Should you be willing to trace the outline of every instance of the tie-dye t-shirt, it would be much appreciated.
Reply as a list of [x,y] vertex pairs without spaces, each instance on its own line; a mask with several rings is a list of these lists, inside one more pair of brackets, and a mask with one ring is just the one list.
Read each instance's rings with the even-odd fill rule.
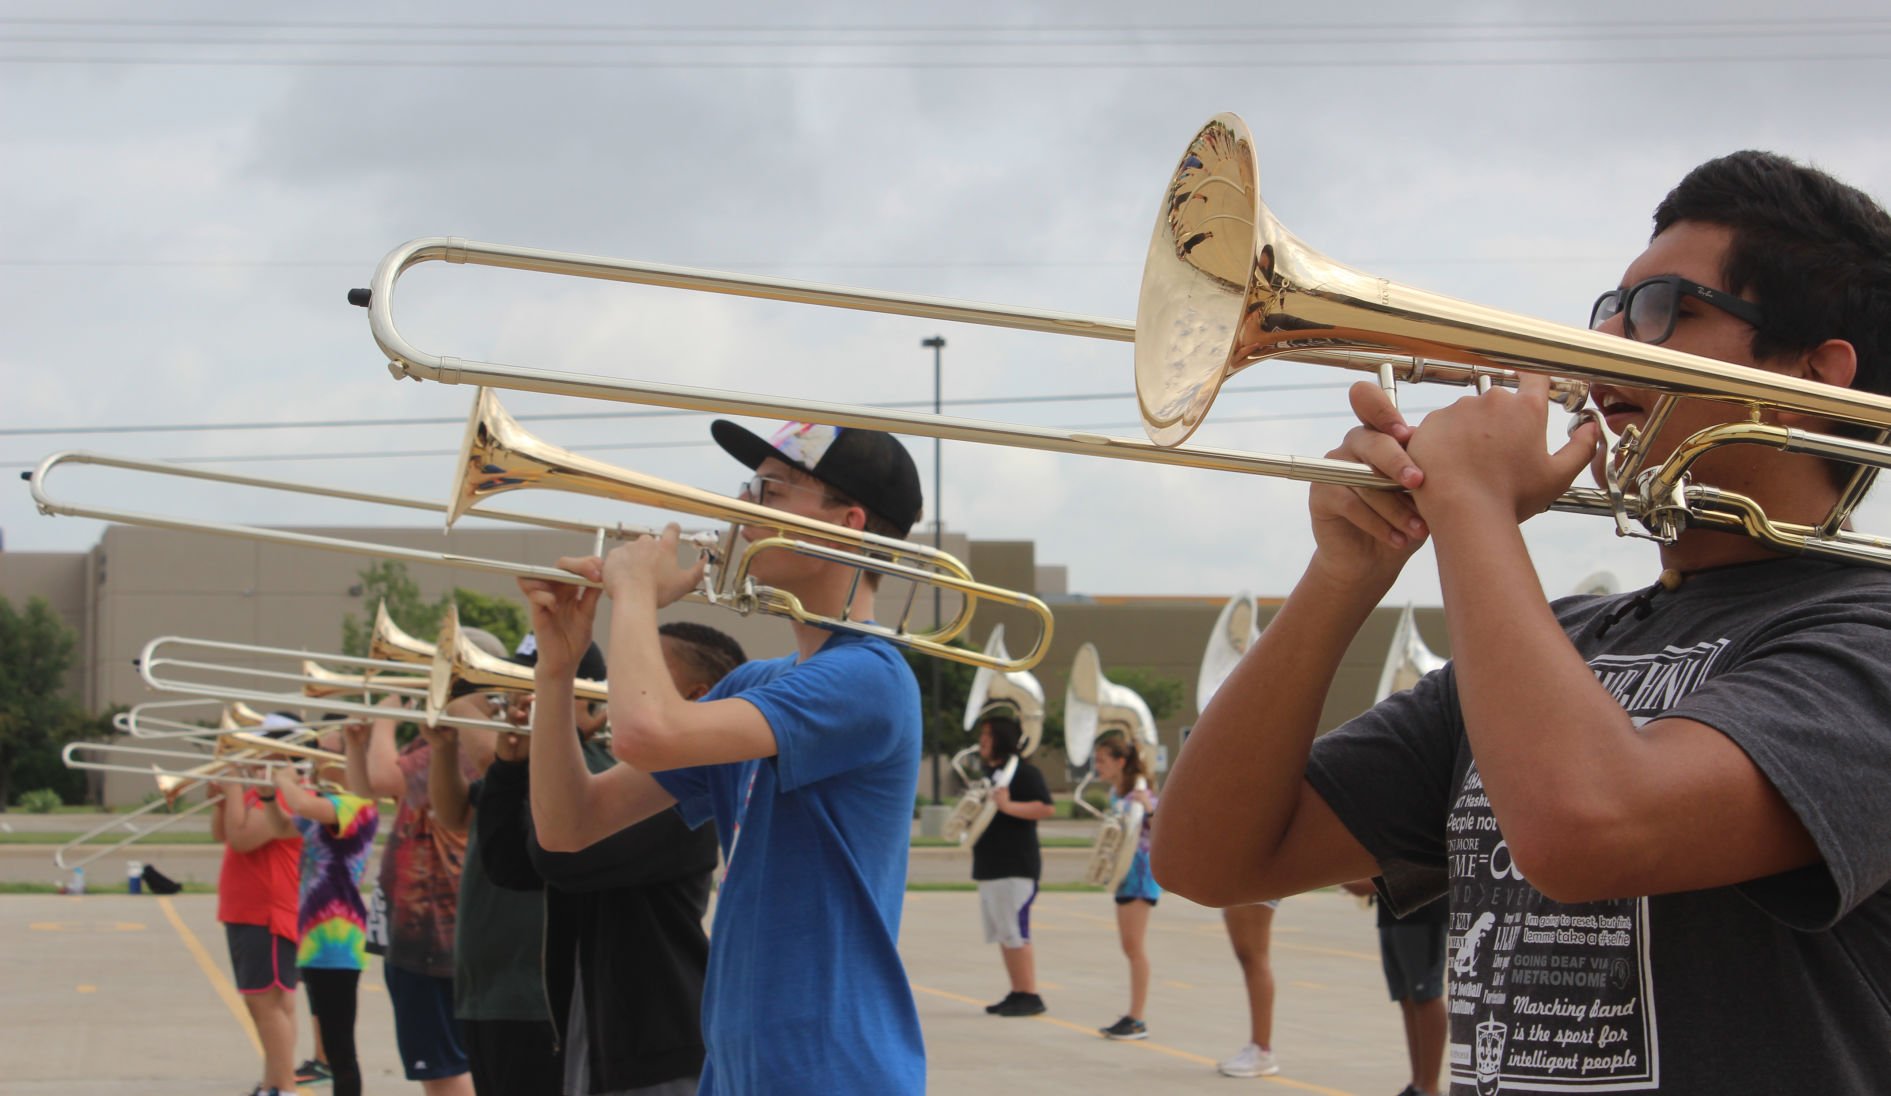
[[328,794],[325,798],[336,808],[337,822],[333,828],[299,816],[295,821],[304,838],[299,913],[300,940],[296,965],[305,968],[362,970],[364,965],[366,911],[359,888],[378,827],[378,810],[373,800],[345,794]]

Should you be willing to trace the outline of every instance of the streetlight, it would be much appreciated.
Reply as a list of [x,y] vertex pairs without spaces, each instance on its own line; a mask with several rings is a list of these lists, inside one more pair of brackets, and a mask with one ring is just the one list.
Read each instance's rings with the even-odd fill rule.
[[[935,551],[942,547],[941,439],[935,436],[934,445],[933,536]],[[934,413],[936,418],[942,411],[942,351],[946,344],[944,336],[936,335],[922,340],[921,347],[933,350],[934,394]],[[940,666],[937,658],[929,659],[931,678],[931,694],[934,706],[933,721],[938,725],[943,706]],[[938,805],[942,802],[940,794],[941,774],[939,752],[935,745],[932,758],[933,804]],[[935,583],[933,590],[934,609],[933,626],[937,627],[942,615],[941,590]]]

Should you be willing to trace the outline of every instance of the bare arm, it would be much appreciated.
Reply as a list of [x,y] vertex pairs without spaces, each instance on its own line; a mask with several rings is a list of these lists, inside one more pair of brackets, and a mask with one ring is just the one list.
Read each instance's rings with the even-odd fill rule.
[[573,719],[573,671],[548,662],[542,637],[536,679],[538,690],[529,745],[531,769],[529,791],[533,822],[540,845],[549,852],[573,852],[601,840],[674,804],[675,800],[648,773],[620,764],[596,775],[588,772]]
[[1412,455],[1426,470],[1426,482],[1413,499],[1436,533],[1439,567],[1466,730],[1491,806],[1519,869],[1547,896],[1568,902],[1725,886],[1815,862],[1819,853],[1795,814],[1743,750],[1715,729],[1687,719],[1660,719],[1638,728],[1598,680],[1544,601],[1518,523],[1545,508],[1586,464],[1595,440],[1580,435],[1556,454],[1544,452],[1544,380],[1529,376],[1516,392],[1463,399],[1429,417],[1411,442]]
[[430,745],[428,779],[431,813],[435,822],[450,832],[466,833],[471,816],[467,782],[461,766],[458,733],[453,727],[440,726],[423,729],[423,734]]
[[222,816],[221,836],[232,850],[241,853],[253,852],[271,841],[294,835],[293,825],[272,800],[253,809],[246,803],[242,785],[227,781],[223,784],[224,800],[217,812]]
[[[1317,551],[1292,593],[1204,711],[1168,779],[1152,838],[1152,867],[1162,885],[1206,905],[1248,904],[1379,873],[1377,865],[1303,776],[1321,710],[1335,673],[1351,641],[1427,533],[1407,495],[1315,485],[1308,495]],[[1401,446],[1413,433],[1376,385],[1359,384],[1350,395],[1361,423],[1330,456],[1363,461],[1409,488],[1423,478]]]
[[331,828],[338,824],[338,811],[331,800],[304,787],[286,767],[276,770],[275,778],[278,800],[284,810],[292,814]]

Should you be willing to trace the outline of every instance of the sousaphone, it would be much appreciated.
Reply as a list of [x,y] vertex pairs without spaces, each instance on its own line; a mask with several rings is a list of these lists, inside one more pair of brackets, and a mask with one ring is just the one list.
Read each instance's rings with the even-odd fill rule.
[[[1045,710],[1042,686],[1029,671],[999,672],[987,663],[978,670],[969,693],[963,721],[963,728],[970,733],[986,715],[996,712],[1010,712],[1016,715],[1023,732],[1018,751],[996,773],[974,778],[962,767],[979,751],[976,743],[952,757],[951,766],[967,786],[943,831],[944,839],[964,845],[977,843],[998,811],[992,793],[998,788],[1009,787],[1021,758],[1030,757],[1041,743]],[[1011,660],[1004,643],[1004,627],[1000,624],[995,626],[983,650],[988,659],[1001,664]]]

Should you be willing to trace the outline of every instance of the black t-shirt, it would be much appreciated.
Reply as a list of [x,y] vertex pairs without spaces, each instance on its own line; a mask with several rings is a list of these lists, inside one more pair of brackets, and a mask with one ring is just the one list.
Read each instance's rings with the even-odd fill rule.
[[[999,811],[973,848],[973,879],[1026,878],[1037,880],[1041,873],[1041,859],[1036,820],[1020,819]],[[1020,760],[1010,784],[1010,798],[1015,802],[1053,803],[1047,783],[1039,770],[1027,761]]]
[[1693,575],[1680,589],[1655,596],[1646,615],[1619,612],[1633,594],[1560,600],[1554,606],[1560,623],[1599,680],[1637,723],[1676,716],[1711,725],[1741,747],[1791,806],[1818,846],[1823,862],[1733,887],[1564,905],[1542,896],[1515,868],[1471,753],[1450,665],[1314,743],[1306,777],[1381,868],[1380,887],[1397,911],[1447,895],[1449,906],[1449,1071],[1453,1096],[1526,1090],[1568,1093],[1659,1091],[1670,1096],[1738,1091],[1891,1093],[1891,769],[1891,573],[1812,560],[1784,560]]

